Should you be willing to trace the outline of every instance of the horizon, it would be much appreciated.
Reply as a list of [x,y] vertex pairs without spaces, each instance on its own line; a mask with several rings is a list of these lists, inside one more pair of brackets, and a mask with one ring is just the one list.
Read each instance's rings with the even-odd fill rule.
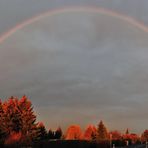
[[[129,135],[135,134],[140,137],[141,137],[144,132],[147,131],[148,131],[146,128],[145,130],[140,132],[140,133],[133,132],[132,129],[127,127],[127,128],[122,131],[120,128],[120,130],[118,129],[110,129],[105,121],[101,119],[99,119],[97,123],[92,123],[94,124],[90,123],[88,124],[84,127],[80,127],[82,126],[76,123],[72,123],[68,125],[67,126],[65,129],[59,125],[60,126],[54,127],[56,128],[46,127],[46,124],[45,126],[44,122],[38,120],[38,116],[34,110],[34,108],[33,104],[29,98],[25,95],[20,98],[16,97],[17,96],[12,96],[8,98],[2,102],[1,98],[0,101],[0,109],[1,109],[5,112],[7,112],[7,109],[10,107],[6,108],[8,107],[5,107],[10,105],[12,107],[13,104],[15,109],[22,103],[20,102],[25,102],[23,101],[24,99],[30,104],[32,105],[29,105],[32,111],[32,112],[36,117],[34,125],[35,123],[38,126],[45,127],[45,128],[47,132],[51,131],[56,132],[59,128],[65,136],[66,132],[67,134],[68,129],[73,127],[75,128],[79,128],[83,135],[89,128],[93,129],[93,128],[97,129],[100,124],[100,123],[104,123],[103,124],[106,130],[109,135],[113,132],[117,132],[123,136],[127,134],[127,130]],[[16,111],[11,108],[10,109],[13,113],[14,112]],[[21,108],[17,108],[20,110],[21,110]],[[27,111],[29,111],[28,108]],[[5,115],[4,119],[6,117]],[[2,120],[4,120],[6,122],[3,118]],[[3,113],[2,114],[3,116]],[[16,113],[15,114],[16,116]]]
[[[95,125],[102,119],[109,129],[116,129],[120,131],[124,131],[128,128],[135,133],[142,133],[147,128],[148,119],[147,117],[148,111],[146,110],[148,101],[148,64],[147,66],[148,58],[148,22],[147,9],[148,1],[144,0],[140,2],[137,0],[126,1],[120,0],[107,0],[77,1],[57,0],[56,2],[43,0],[42,2],[36,1],[37,6],[33,2],[28,2],[15,0],[8,5],[8,0],[4,2],[0,0],[0,18],[1,22],[0,31],[0,67],[1,73],[0,78],[2,85],[0,89],[0,96],[3,100],[11,96],[16,96],[20,97],[26,94],[33,104],[37,117],[37,121],[43,121],[46,127],[56,129],[59,125],[64,129],[75,122],[84,129],[91,123]],[[23,6],[29,6],[24,8]]]

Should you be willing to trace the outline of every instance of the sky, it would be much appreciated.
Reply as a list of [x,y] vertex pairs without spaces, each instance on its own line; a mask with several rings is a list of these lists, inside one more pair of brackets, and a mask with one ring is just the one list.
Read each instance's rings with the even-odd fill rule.
[[[148,30],[148,15],[148,0],[74,0],[12,0],[0,0],[0,39],[6,31],[7,32],[20,23],[25,22],[29,19],[49,11],[45,16],[22,27],[0,43],[0,80],[1,84],[0,91],[0,98],[4,100],[12,95],[20,97],[26,94],[32,102],[37,115],[38,121],[43,121],[47,128],[55,128],[60,126],[64,129],[71,124],[79,124],[84,128],[89,124],[98,124],[99,120],[104,120],[108,128],[111,130],[117,129],[123,131],[128,127],[131,131],[140,133],[147,128],[148,122],[147,114],[148,92]],[[134,23],[127,20],[129,17],[135,20]],[[102,13],[100,9],[105,9],[106,11]],[[140,25],[137,26],[135,22]]]

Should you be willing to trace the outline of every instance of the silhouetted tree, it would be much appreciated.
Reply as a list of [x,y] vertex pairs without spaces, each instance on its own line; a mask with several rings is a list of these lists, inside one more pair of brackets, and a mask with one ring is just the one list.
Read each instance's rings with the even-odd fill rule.
[[100,121],[99,125],[98,123],[97,134],[97,140],[100,141],[108,140],[108,134],[107,129],[104,124],[103,121]]
[[54,139],[54,132],[50,129],[49,128],[48,135],[47,136],[49,140],[52,139]]
[[61,139],[62,135],[62,129],[59,127],[55,132],[54,138],[57,139]]
[[36,139],[36,140],[41,141],[42,140],[46,140],[47,138],[47,132],[45,127],[43,123],[41,121],[39,124],[38,122],[37,129],[37,135],[38,135]]
[[127,127],[125,134],[128,135],[129,133],[129,129]]

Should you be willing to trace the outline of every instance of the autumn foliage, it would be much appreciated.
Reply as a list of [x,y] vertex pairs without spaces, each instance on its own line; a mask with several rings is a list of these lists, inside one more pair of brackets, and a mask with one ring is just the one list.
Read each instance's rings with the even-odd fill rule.
[[69,141],[81,141],[94,142],[98,143],[102,142],[119,145],[125,145],[127,141],[131,144],[135,144],[138,142],[144,142],[148,141],[148,130],[145,130],[141,136],[138,136],[138,135],[134,133],[130,133],[128,129],[123,134],[117,130],[113,131],[109,131],[103,122],[104,121],[100,121],[97,126],[91,125],[87,126],[87,128],[83,131],[79,125],[70,125],[67,129],[65,133],[64,134],[62,130],[59,126],[54,132],[52,129],[47,130],[45,126],[42,122],[37,122],[36,120],[36,116],[33,110],[33,107],[31,101],[25,96],[23,96],[23,97],[19,99],[16,97],[11,97],[7,100],[3,102],[1,100],[0,103],[0,144],[2,143],[7,145],[18,144],[27,145],[25,144],[30,145],[33,143],[44,141],[64,140]]
[[83,138],[82,132],[80,126],[76,125],[71,125],[73,126],[70,126],[67,130],[65,137],[66,140],[82,140]]
[[116,131],[112,131],[108,134],[110,135],[110,139],[115,140],[121,140],[122,139],[122,135],[119,131],[115,130]]
[[148,130],[145,130],[142,135],[141,138],[142,141],[144,142],[148,142]]
[[5,144],[8,144],[6,145],[16,143],[20,142],[20,141],[22,137],[22,133],[20,132],[14,132],[10,133],[10,134],[5,141]]
[[84,133],[84,139],[86,140],[90,140],[88,141],[92,140],[95,140],[96,138],[97,130],[95,126],[91,125],[89,125],[86,129]]
[[10,98],[6,101],[4,103],[0,102],[0,122],[1,122],[0,126],[0,130],[3,135],[3,139],[5,144],[16,143],[18,140],[19,142],[21,141],[25,143],[29,143],[33,141],[36,138],[37,134],[37,130],[36,117],[34,114],[33,108],[31,103],[27,97],[25,96],[24,96],[20,99],[13,97]]

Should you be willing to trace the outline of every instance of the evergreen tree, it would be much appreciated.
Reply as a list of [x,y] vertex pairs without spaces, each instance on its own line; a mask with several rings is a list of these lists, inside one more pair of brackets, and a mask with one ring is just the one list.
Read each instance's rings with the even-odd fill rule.
[[3,110],[3,115],[2,119],[3,123],[3,129],[6,134],[7,135],[8,135],[13,131],[17,132],[21,130],[21,114],[19,110],[18,109],[18,99],[13,97],[12,97],[7,100],[9,101],[4,102],[2,106]]
[[55,131],[54,138],[57,139],[61,139],[62,135],[62,131],[60,127]]
[[21,122],[22,120],[21,124],[22,122],[21,127],[22,125],[21,130],[22,134],[27,141],[30,142],[37,138],[38,136],[37,127],[36,120],[36,116],[34,115],[33,108],[31,102],[26,98],[28,97],[24,96],[19,100],[19,110],[21,113]]
[[54,132],[50,129],[49,128],[48,134],[48,138],[49,140],[54,139]]
[[99,141],[103,141],[108,139],[108,134],[107,129],[102,121],[100,121],[99,125],[98,123],[97,134],[97,140]]
[[38,135],[37,133],[38,136],[37,139],[38,140],[40,141],[41,140],[46,140],[47,138],[47,132],[43,123],[42,122],[38,123],[37,128]]
[[[30,142],[34,140],[38,135],[37,131],[36,116],[34,115],[33,108],[31,103],[27,98],[26,96],[23,96],[19,101],[18,98],[11,97],[6,101],[3,104],[0,100],[0,138],[0,140],[2,136],[4,138],[7,140],[9,136],[9,140],[10,139],[13,137],[17,137],[16,136],[17,135],[21,135],[22,142],[23,141]],[[14,136],[12,135],[16,135]]]
[[5,145],[11,145],[13,148],[12,144],[13,146],[13,144],[18,146],[20,143],[22,137],[22,133],[21,132],[17,132],[13,131],[14,132],[11,132],[9,136],[5,139]]
[[128,135],[129,133],[129,129],[127,127],[125,134]]

